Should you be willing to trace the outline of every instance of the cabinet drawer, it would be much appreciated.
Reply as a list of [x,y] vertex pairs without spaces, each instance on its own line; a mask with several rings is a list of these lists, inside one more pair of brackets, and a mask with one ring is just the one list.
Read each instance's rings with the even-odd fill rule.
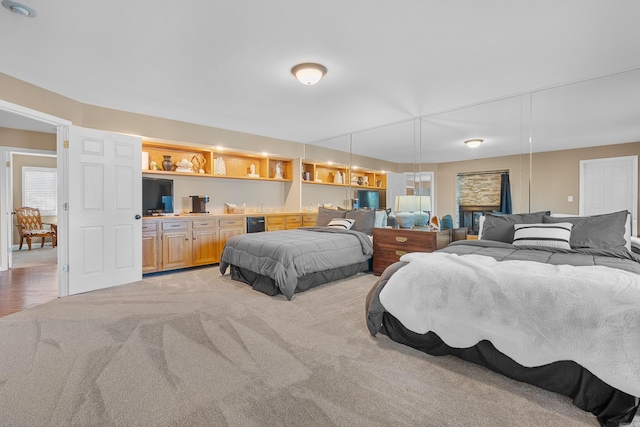
[[303,223],[311,223],[315,224],[317,216],[315,215],[303,215],[302,218]]
[[145,232],[152,232],[157,230],[157,222],[155,221],[149,222],[143,221],[142,226],[142,231]]
[[219,222],[219,226],[222,227],[243,226],[244,226],[244,219],[242,218],[230,218],[228,219],[220,219]]
[[283,225],[285,221],[285,217],[281,216],[276,216],[272,217],[267,217],[266,220],[268,225]]
[[168,221],[162,222],[162,226],[161,226],[163,231],[176,230],[186,230],[188,227],[188,221],[184,220],[185,221]]
[[286,219],[287,224],[297,224],[301,223],[301,217],[299,216],[287,216]]
[[416,236],[390,235],[381,236],[377,234],[374,238],[374,242],[375,248],[394,248],[403,251],[408,251],[413,252],[417,251],[430,252],[436,250],[434,239],[430,236]]
[[192,224],[192,228],[196,229],[199,228],[215,228],[216,224],[215,220],[211,219],[209,220],[203,220],[193,221]]

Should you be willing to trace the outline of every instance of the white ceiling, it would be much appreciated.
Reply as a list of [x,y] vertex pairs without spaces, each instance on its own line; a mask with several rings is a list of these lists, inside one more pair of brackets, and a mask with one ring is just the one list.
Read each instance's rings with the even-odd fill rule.
[[[408,0],[389,2],[326,0],[315,2],[288,0],[252,1],[194,1],[140,0],[132,1],[26,0],[21,2],[37,11],[36,18],[26,18],[0,8],[0,72],[84,103],[294,141],[311,142],[473,104],[640,68],[640,3],[636,0],[544,0],[540,1],[488,0]],[[481,149],[499,153],[490,143],[508,139],[511,149],[522,150],[522,118],[533,103],[534,130],[546,118],[539,141],[553,139],[555,146],[577,137],[573,131],[601,116],[601,109],[585,107],[592,100],[576,95],[558,110],[558,91],[538,92],[529,105],[520,98],[492,103],[498,109],[492,113],[485,105],[424,120],[421,137],[432,141],[430,161],[446,161],[452,154],[437,155],[436,148],[459,142],[466,132],[487,139]],[[614,100],[611,120],[600,124],[621,129],[634,122],[632,129],[615,136],[616,142],[640,141],[637,88],[620,87],[616,92],[629,95],[623,112]],[[315,86],[300,85],[289,72],[292,66],[302,62],[319,62],[328,68],[327,76]],[[389,160],[402,161],[407,150],[398,150],[386,137],[377,149],[372,138],[365,144],[365,134],[353,138],[355,147]],[[572,127],[554,128],[554,119],[560,115]],[[602,143],[613,143],[611,138],[599,136]],[[618,137],[635,139],[618,141]]]

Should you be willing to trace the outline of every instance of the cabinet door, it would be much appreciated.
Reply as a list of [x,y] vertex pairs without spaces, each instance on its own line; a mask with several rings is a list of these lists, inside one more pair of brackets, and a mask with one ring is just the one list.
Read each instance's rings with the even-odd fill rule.
[[142,269],[143,273],[147,273],[157,271],[159,267],[158,258],[158,243],[157,234],[154,230],[154,232],[143,232],[142,237]]
[[188,231],[185,231],[162,233],[162,269],[170,269],[187,267],[191,265],[191,244]]
[[284,230],[285,228],[285,216],[270,216],[266,218],[266,229],[267,231],[271,231]]
[[217,231],[214,227],[209,229],[197,229],[193,230],[192,255],[192,260],[194,265],[199,265],[219,262],[218,246],[216,241],[217,235]]
[[219,248],[219,254],[221,255],[225,245],[228,239],[233,236],[237,235],[244,234],[244,227],[225,227],[219,229],[219,236],[218,240]]
[[290,215],[286,217],[285,225],[285,229],[288,230],[300,228],[302,224],[301,219],[301,215]]

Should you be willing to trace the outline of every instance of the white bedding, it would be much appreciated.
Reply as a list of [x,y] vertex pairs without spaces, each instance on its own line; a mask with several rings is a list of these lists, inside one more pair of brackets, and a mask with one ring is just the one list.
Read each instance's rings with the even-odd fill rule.
[[539,366],[557,361],[568,360],[575,361],[611,386],[634,396],[640,396],[640,275],[601,266],[558,266],[528,261],[497,261],[492,258],[478,255],[459,255],[435,252],[406,254],[400,260],[410,262],[394,274],[380,293],[380,301],[386,310],[400,321],[408,329],[421,334],[432,331],[451,347],[468,348],[483,340],[488,340],[500,351],[526,367]]

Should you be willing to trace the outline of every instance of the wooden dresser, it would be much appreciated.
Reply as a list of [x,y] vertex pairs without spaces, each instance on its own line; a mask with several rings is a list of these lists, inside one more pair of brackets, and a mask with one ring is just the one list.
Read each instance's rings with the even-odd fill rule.
[[417,228],[409,229],[387,228],[373,228],[373,246],[374,250],[373,259],[373,274],[379,275],[390,265],[398,261],[401,256],[407,253],[414,252],[432,252],[438,249],[442,249],[452,242],[452,234],[451,230],[436,231],[425,231]]

